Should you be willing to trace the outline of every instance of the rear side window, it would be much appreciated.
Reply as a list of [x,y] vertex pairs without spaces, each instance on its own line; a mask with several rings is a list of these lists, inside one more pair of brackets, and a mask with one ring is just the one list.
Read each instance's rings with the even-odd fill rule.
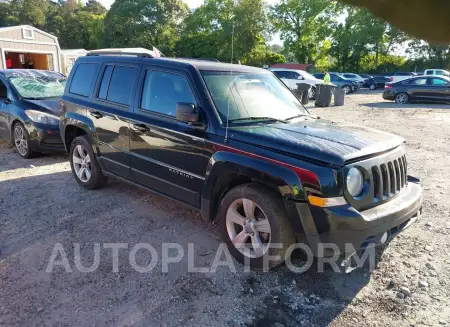
[[70,93],[86,97],[89,97],[91,90],[92,90],[97,73],[98,68],[98,64],[92,63],[82,63],[84,64],[79,64],[74,73],[70,87],[69,91]]
[[128,106],[130,105],[132,92],[133,90],[138,73],[137,69],[133,67],[115,66],[107,66],[104,73],[99,92],[99,98],[109,101]]
[[442,76],[446,74],[442,71],[438,71],[440,70],[436,71],[436,75]]
[[155,71],[147,71],[142,94],[141,104],[141,108],[155,112],[171,116],[176,116],[176,104],[180,102],[196,104],[195,98],[187,80],[184,76],[178,74]]
[[432,85],[441,86],[447,85],[448,83],[447,81],[439,78],[433,78],[431,81],[431,83]]

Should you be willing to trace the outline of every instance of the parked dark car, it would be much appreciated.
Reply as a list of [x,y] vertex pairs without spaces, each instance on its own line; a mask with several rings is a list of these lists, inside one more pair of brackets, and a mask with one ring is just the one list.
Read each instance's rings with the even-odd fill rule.
[[309,243],[314,255],[329,256],[329,251],[319,252],[318,243],[333,243],[345,254],[346,245],[351,244],[357,249],[363,249],[370,244],[383,244],[418,218],[422,208],[422,188],[408,179],[404,141],[401,137],[348,123],[332,123],[309,114],[287,87],[270,71],[252,67],[194,60],[142,57],[121,57],[110,54],[80,57],[71,72],[62,98],[60,128],[75,179],[83,188],[92,189],[101,187],[107,177],[113,177],[172,198],[200,210],[205,220],[216,220],[223,239],[233,256],[240,262],[249,262],[251,267],[262,268],[267,261],[271,267],[281,263],[288,248],[297,241]]
[[366,80],[363,86],[365,88],[369,88],[370,90],[374,90],[380,88],[384,88],[386,83],[388,83],[390,78],[389,77],[379,76],[375,76],[371,78]]
[[365,79],[369,79],[373,78],[373,76],[368,74],[357,74],[360,76]]
[[[343,88],[346,94],[354,92],[359,88],[357,83],[347,79],[335,73],[330,73],[330,75],[331,83]],[[316,77],[317,78],[323,80],[325,74],[321,73],[317,73],[312,75]]]
[[394,83],[387,83],[382,97],[386,100],[392,100],[400,104],[405,104],[412,101],[420,101],[443,102],[450,103],[450,78],[442,76],[419,76]]
[[33,154],[56,151],[65,151],[59,132],[59,100],[64,91],[66,79],[63,75],[51,71],[10,69],[11,70],[0,70],[0,137],[14,144],[20,156],[30,158]]

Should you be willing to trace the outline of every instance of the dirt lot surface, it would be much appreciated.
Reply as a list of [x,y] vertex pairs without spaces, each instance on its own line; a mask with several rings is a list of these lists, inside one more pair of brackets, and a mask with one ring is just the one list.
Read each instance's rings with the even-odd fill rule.
[[[399,134],[406,139],[410,174],[420,177],[425,191],[424,213],[421,219],[394,240],[385,251],[375,272],[360,269],[346,275],[332,272],[318,273],[315,268],[301,275],[290,272],[284,265],[269,273],[255,272],[245,273],[239,265],[235,274],[224,268],[215,273],[188,273],[187,258],[171,266],[168,273],[163,273],[160,262],[151,273],[140,273],[131,268],[128,255],[136,243],[151,243],[160,255],[162,242],[179,242],[187,249],[187,243],[194,243],[196,267],[210,266],[219,242],[215,225],[202,221],[199,213],[159,196],[113,181],[99,191],[87,191],[80,188],[72,177],[66,157],[61,155],[42,156],[31,160],[24,160],[3,144],[0,151],[0,326],[230,326],[274,327],[317,326],[450,326],[450,168],[450,105],[406,105],[401,107],[382,101],[380,93],[348,95],[345,107],[312,109],[313,113],[323,118],[357,123]],[[74,262],[75,243],[81,244],[82,264],[88,268],[93,262],[94,243],[102,244],[99,268],[90,273],[81,273]],[[63,244],[72,272],[56,266],[50,274],[46,269],[56,242]],[[103,248],[104,243],[128,243],[128,249],[121,249],[117,270],[113,271],[112,250]],[[136,258],[142,267],[149,262],[150,253],[143,251]]]

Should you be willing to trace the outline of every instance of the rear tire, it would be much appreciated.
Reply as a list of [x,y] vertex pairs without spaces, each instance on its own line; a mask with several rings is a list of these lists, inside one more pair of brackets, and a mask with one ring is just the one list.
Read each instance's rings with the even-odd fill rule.
[[349,85],[345,85],[342,87],[344,90],[345,94],[348,94],[352,92],[352,90],[350,86]]
[[376,90],[376,85],[375,84],[371,84],[369,87],[370,90]]
[[75,138],[71,144],[69,156],[70,163],[73,174],[78,184],[83,187],[90,190],[98,188],[104,185],[107,179],[103,174],[100,166],[92,150],[92,147],[87,136],[80,136]]
[[309,92],[309,99],[311,99],[312,100],[316,98],[316,89],[315,87],[311,87],[310,91]]
[[[230,252],[237,261],[243,264],[249,263],[251,269],[267,270],[284,262],[287,249],[295,242],[295,237],[280,196],[259,184],[244,184],[231,189],[223,198],[218,215],[218,222],[222,238],[225,242]],[[269,257],[278,256],[278,258],[269,261]]]
[[395,102],[398,104],[405,104],[409,103],[409,95],[406,93],[402,92],[395,95]]

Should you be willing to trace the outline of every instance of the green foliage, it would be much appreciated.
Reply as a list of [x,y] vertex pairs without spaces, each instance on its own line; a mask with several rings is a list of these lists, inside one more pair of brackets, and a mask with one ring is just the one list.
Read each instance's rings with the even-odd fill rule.
[[317,61],[323,58],[324,54],[321,50],[323,44],[331,34],[331,24],[340,13],[336,2],[328,0],[282,0],[279,4],[272,6],[270,12],[270,18],[275,30],[279,31],[284,42],[285,50],[292,53],[297,61],[301,63],[308,63],[313,64]]
[[177,45],[177,53],[182,56],[198,58],[203,57],[216,58],[222,61],[228,62],[234,59],[242,59],[249,56],[254,58],[255,52],[261,52],[261,49],[256,49],[264,44],[264,36],[268,28],[268,24],[263,1],[259,0],[206,0],[204,4],[197,9],[190,15],[186,21],[186,27]]
[[183,27],[182,23],[186,18],[188,14],[188,8],[186,4],[180,0],[116,0],[107,14],[105,20],[105,43],[107,47],[142,47],[151,49],[155,46],[168,56],[174,54],[174,48]]

